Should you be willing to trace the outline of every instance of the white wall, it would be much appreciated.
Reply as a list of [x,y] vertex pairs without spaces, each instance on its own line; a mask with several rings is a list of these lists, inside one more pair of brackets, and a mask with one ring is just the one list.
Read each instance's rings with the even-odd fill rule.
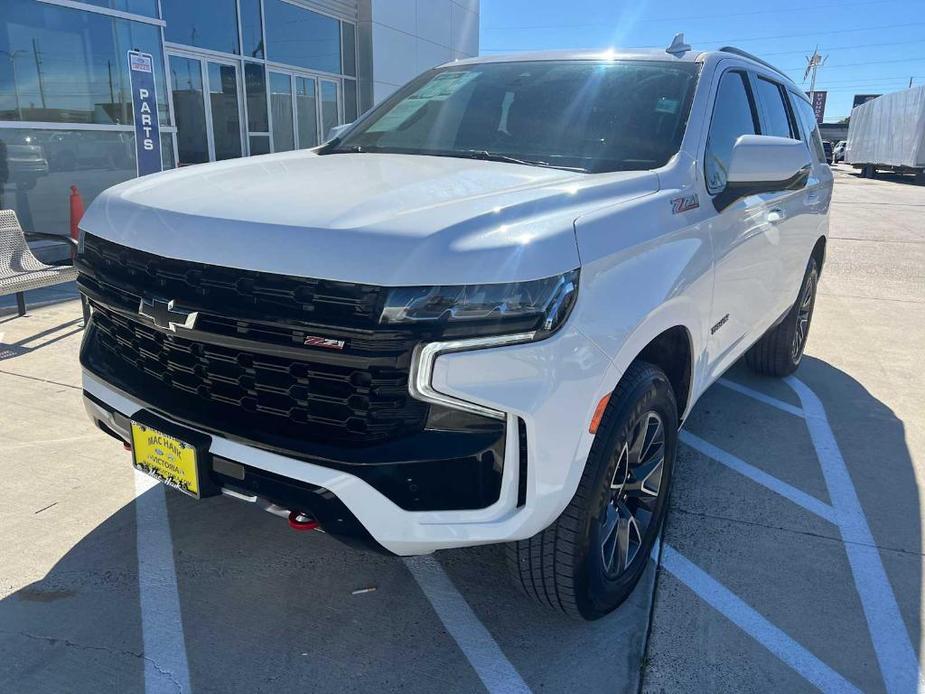
[[371,33],[372,47],[372,98],[377,103],[408,81],[429,68],[458,58],[473,57],[479,54],[479,0],[371,0],[369,19],[361,9],[360,23]]

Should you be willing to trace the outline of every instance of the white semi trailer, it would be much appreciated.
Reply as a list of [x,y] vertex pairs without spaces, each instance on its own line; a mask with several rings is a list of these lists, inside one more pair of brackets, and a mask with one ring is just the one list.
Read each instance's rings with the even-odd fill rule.
[[855,107],[851,114],[846,150],[845,161],[861,171],[864,177],[873,178],[878,170],[915,175],[918,181],[925,183],[925,85],[881,96]]

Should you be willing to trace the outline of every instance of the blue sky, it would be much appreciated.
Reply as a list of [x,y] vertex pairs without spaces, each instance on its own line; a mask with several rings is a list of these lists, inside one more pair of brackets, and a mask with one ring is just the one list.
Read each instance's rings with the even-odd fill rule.
[[481,0],[481,23],[480,42],[482,54],[535,49],[633,47],[665,47],[678,30],[695,49],[710,49],[731,44],[760,56],[786,72],[799,85],[809,88],[809,81],[802,83],[806,60],[817,44],[827,63],[820,69],[816,88],[829,91],[824,120],[832,121],[848,115],[855,93],[883,93],[906,88],[912,76],[914,85],[925,85],[925,0],[819,0],[802,3],[796,0],[712,0],[697,2],[690,0]]

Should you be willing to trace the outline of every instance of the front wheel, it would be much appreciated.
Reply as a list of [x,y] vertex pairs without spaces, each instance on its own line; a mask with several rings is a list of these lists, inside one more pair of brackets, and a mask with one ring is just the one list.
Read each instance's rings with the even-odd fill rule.
[[507,554],[509,566],[515,581],[527,595],[546,606],[589,620],[604,616],[623,602],[630,594],[643,573],[665,514],[677,442],[678,416],[674,394],[665,373],[653,365],[641,362],[632,364],[613,393],[593,443],[577,492],[561,516],[548,528],[529,539],[508,544]]

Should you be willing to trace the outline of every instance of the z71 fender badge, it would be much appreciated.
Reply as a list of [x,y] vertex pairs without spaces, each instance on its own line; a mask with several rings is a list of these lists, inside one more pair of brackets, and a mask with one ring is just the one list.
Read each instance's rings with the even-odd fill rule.
[[699,208],[699,200],[698,196],[695,192],[694,194],[672,199],[671,201],[673,214],[677,214],[698,208]]

